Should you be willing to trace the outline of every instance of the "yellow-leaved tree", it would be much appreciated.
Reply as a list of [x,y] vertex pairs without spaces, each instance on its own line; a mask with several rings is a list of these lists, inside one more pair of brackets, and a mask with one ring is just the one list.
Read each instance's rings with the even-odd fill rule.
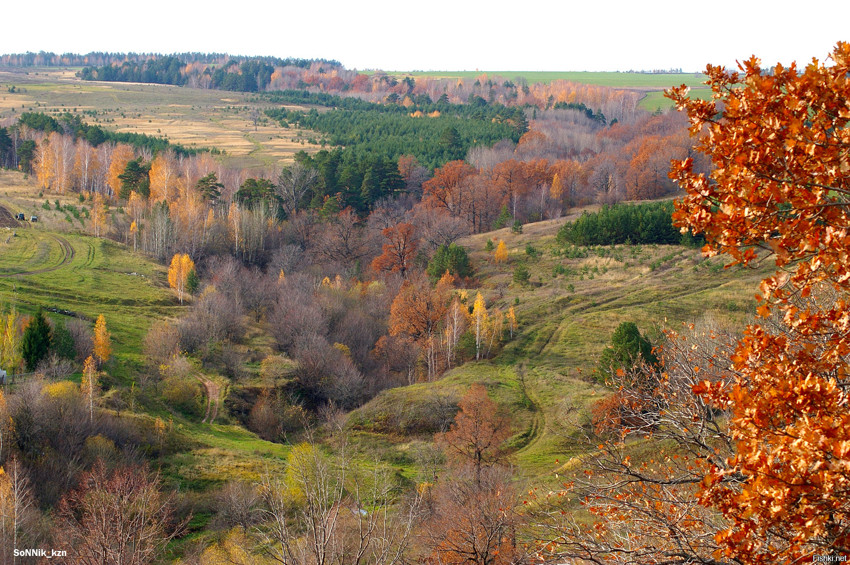
[[95,193],[92,203],[90,221],[95,237],[100,237],[102,231],[106,225],[107,219],[107,211],[103,196],[99,193]]
[[502,263],[507,262],[508,258],[508,253],[506,245],[503,240],[499,240],[499,242],[495,250],[494,255],[494,259],[495,263]]
[[0,319],[0,352],[0,367],[12,373],[21,367],[23,360],[21,349],[21,341],[22,333],[20,329],[21,323],[20,317],[14,309],[13,309]]
[[475,336],[476,354],[476,360],[480,359],[481,352],[487,332],[488,324],[488,314],[483,296],[479,291],[473,304],[472,319],[472,323]]
[[99,363],[105,363],[111,356],[112,351],[110,334],[107,329],[105,317],[101,314],[97,318],[94,329],[93,344],[93,352]]
[[94,357],[90,355],[85,361],[81,383],[81,390],[89,406],[90,414],[90,421],[93,421],[93,409],[95,398],[99,390],[99,383],[97,365]]
[[180,303],[183,304],[183,295],[185,291],[190,272],[194,270],[195,266],[188,254],[178,254],[173,256],[168,272],[168,281],[170,286],[177,291]]

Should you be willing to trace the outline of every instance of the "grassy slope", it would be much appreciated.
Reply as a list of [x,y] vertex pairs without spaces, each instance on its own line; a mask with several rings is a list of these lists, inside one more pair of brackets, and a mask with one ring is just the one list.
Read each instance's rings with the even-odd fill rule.
[[[749,316],[754,292],[765,273],[757,270],[725,269],[723,258],[705,260],[697,250],[675,246],[621,246],[591,250],[588,257],[571,259],[556,256],[555,234],[563,219],[526,226],[523,234],[513,234],[507,229],[466,238],[462,243],[471,251],[482,291],[490,307],[497,306],[504,311],[515,302],[520,332],[491,360],[468,364],[449,372],[443,380],[432,384],[420,384],[387,392],[355,414],[356,418],[424,397],[429,387],[462,389],[477,381],[486,382],[493,398],[514,414],[513,461],[525,476],[543,481],[568,458],[581,454],[586,449],[576,438],[576,425],[586,421],[588,406],[607,392],[590,377],[601,351],[608,345],[614,329],[623,321],[635,321],[642,331],[657,336],[661,328],[674,328],[708,315],[729,323],[740,324]],[[484,250],[486,239],[504,240],[510,252],[508,265],[494,265]],[[512,269],[520,260],[527,263],[533,284],[522,286],[512,283]],[[524,249],[530,243],[543,254],[538,258],[528,258]],[[397,449],[406,450],[408,438],[399,439]],[[554,275],[553,270],[559,264],[569,273]]]
[[[590,404],[607,392],[588,376],[619,322],[636,321],[643,332],[655,333],[660,326],[673,327],[708,314],[739,325],[749,314],[753,294],[763,272],[723,268],[723,259],[704,260],[696,249],[650,245],[594,249],[581,259],[559,256],[554,236],[564,219],[527,225],[523,234],[513,234],[508,229],[468,237],[461,242],[469,249],[477,271],[477,283],[470,291],[482,290],[491,306],[505,310],[514,303],[519,321],[519,333],[491,360],[469,363],[453,370],[436,383],[422,383],[386,392],[354,414],[351,419],[369,417],[387,406],[415,405],[436,389],[460,395],[474,382],[485,382],[493,398],[514,416],[513,459],[519,472],[532,481],[546,481],[564,461],[584,453],[586,448],[575,439],[575,423],[581,423]],[[0,304],[14,303],[28,312],[40,305],[70,309],[92,317],[105,313],[116,349],[116,373],[129,376],[128,366],[141,367],[140,342],[151,323],[181,315],[181,308],[166,284],[164,268],[116,243],[71,232],[63,211],[41,209],[32,183],[16,173],[4,172],[0,174],[0,204],[12,210],[40,210],[43,222],[15,231],[0,231],[0,274],[16,271],[54,270],[28,275],[0,278]],[[289,447],[267,442],[224,419],[211,426],[160,406],[138,417],[147,419],[158,416],[173,422],[179,449],[163,461],[164,475],[184,487],[203,490],[232,478],[254,479],[267,468],[280,468]],[[351,441],[359,460],[372,464],[378,459],[395,468],[400,478],[412,481],[422,478],[431,438],[357,430]],[[486,239],[505,240],[510,253],[508,264],[494,265],[484,250]],[[532,283],[523,287],[512,282],[512,271],[518,262],[527,262]],[[75,252],[69,260],[57,240],[66,240]],[[529,257],[524,250],[529,243],[541,252],[538,258]],[[222,376],[198,375],[225,383]],[[251,340],[252,348],[262,340],[262,336]]]
[[[31,314],[39,307],[55,307],[80,313],[92,319],[104,313],[111,336],[115,358],[109,373],[126,384],[140,371],[145,371],[141,350],[143,337],[152,324],[179,317],[184,309],[168,286],[165,267],[121,244],[69,231],[70,226],[61,212],[41,210],[35,185],[18,173],[0,170],[0,205],[13,211],[35,209],[40,212],[41,222],[14,230],[0,228],[0,310],[12,304],[20,311]],[[255,478],[269,466],[278,466],[288,452],[288,447],[259,439],[256,435],[229,423],[223,416],[214,424],[201,424],[200,417],[190,418],[155,403],[149,407],[150,412],[134,416],[147,420],[158,416],[173,426],[178,452],[163,461],[165,476],[185,487],[204,488],[208,485],[233,478]],[[5,277],[1,275],[42,270],[52,269],[44,272]],[[66,241],[73,251],[72,258],[58,241]],[[194,376],[225,381],[221,376],[200,374]],[[60,204],[75,202],[82,207],[77,200],[60,198]],[[57,322],[64,319],[62,315],[50,314]]]

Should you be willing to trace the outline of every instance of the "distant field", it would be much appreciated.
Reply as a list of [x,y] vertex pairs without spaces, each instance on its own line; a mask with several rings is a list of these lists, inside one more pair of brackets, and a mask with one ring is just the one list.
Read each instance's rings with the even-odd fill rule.
[[684,84],[694,87],[702,86],[702,82],[707,78],[701,73],[663,74],[656,74],[617,72],[538,71],[386,71],[389,75],[401,77],[409,76],[420,77],[477,79],[483,75],[490,77],[496,76],[513,81],[519,78],[523,78],[529,83],[542,83],[547,84],[555,80],[566,80],[579,83],[606,86],[628,88],[656,88],[661,89]]
[[298,150],[314,151],[319,148],[306,140],[314,134],[302,130],[282,128],[274,121],[262,119],[255,125],[252,117],[272,105],[256,103],[245,93],[148,84],[126,83],[84,82],[74,76],[76,69],[0,69],[0,124],[28,111],[85,113],[83,121],[120,132],[132,132],[165,137],[171,141],[190,147],[215,147],[226,152],[225,164],[244,167],[270,166],[290,160]]
[[555,80],[565,80],[578,83],[644,91],[646,96],[641,101],[640,106],[649,111],[670,108],[673,102],[663,97],[663,90],[684,84],[691,87],[693,96],[699,97],[708,96],[709,92],[703,83],[707,77],[701,73],[663,74],[630,73],[626,72],[524,71],[389,71],[387,74],[401,78],[408,76],[474,80],[486,75],[516,82],[520,77],[530,84],[535,83],[547,84]]

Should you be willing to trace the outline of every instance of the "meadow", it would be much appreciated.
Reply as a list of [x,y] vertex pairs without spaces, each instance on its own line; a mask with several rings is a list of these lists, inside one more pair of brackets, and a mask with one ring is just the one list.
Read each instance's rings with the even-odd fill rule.
[[[545,482],[555,480],[554,473],[573,457],[579,457],[591,447],[582,442],[582,426],[589,425],[589,407],[611,391],[596,379],[594,371],[602,350],[609,345],[612,333],[621,322],[633,321],[657,344],[665,330],[708,319],[722,327],[739,328],[755,314],[752,297],[767,269],[725,268],[728,257],[704,258],[698,249],[663,245],[629,245],[564,248],[554,240],[560,225],[579,216],[576,211],[565,218],[526,225],[520,235],[507,228],[464,238],[460,243],[469,250],[476,272],[476,286],[465,290],[472,294],[480,290],[492,305],[504,311],[514,305],[519,325],[516,336],[491,360],[470,362],[449,372],[437,382],[389,390],[353,413],[350,420],[367,429],[401,409],[416,411],[417,397],[424,403],[435,390],[451,396],[478,382],[486,382],[491,396],[513,416],[513,462],[524,477]],[[506,242],[510,257],[506,264],[496,264],[485,248],[487,240]],[[513,271],[519,263],[527,266],[530,277],[527,285],[513,282]],[[396,450],[407,451],[409,438],[397,443]]]
[[[388,390],[349,416],[355,431],[353,442],[364,452],[395,465],[402,476],[412,479],[421,471],[412,453],[431,439],[382,429],[379,424],[401,405],[414,412],[433,394],[457,397],[473,382],[489,382],[491,395],[513,415],[515,462],[525,474],[543,479],[569,456],[584,451],[574,435],[576,422],[587,421],[588,406],[606,394],[606,388],[592,378],[594,367],[615,328],[623,321],[636,321],[643,332],[659,340],[662,330],[698,320],[707,313],[722,323],[738,326],[751,314],[751,297],[764,273],[758,270],[725,269],[723,258],[704,259],[697,249],[658,245],[564,248],[554,240],[559,226],[578,215],[578,210],[565,218],[529,224],[518,234],[506,229],[467,237],[459,242],[468,249],[475,268],[475,286],[465,289],[471,294],[481,291],[492,306],[505,310],[514,305],[519,323],[518,332],[493,359],[463,364],[438,381]],[[145,370],[140,345],[151,324],[176,318],[185,311],[167,285],[165,268],[122,244],[79,233],[84,221],[76,221],[67,211],[68,206],[86,207],[74,198],[37,197],[34,182],[15,172],[0,173],[0,204],[12,211],[39,212],[41,222],[0,232],[0,302],[30,313],[40,306],[72,311],[91,319],[104,313],[115,341],[119,381]],[[191,447],[166,464],[176,480],[197,486],[220,482],[246,474],[254,477],[267,457],[282,457],[287,449],[264,441],[234,425],[225,412],[212,427],[163,407],[160,416],[174,418]],[[252,331],[242,350],[272,354],[271,345],[261,331]],[[484,244],[504,240],[510,253],[508,263],[496,264]],[[513,271],[519,263],[527,266],[530,276],[527,285],[513,282]],[[229,386],[241,386],[224,377],[199,372],[198,379],[216,379],[227,396]],[[247,384],[257,367],[246,366]]]
[[[224,153],[222,160],[226,166],[243,168],[270,167],[290,160],[297,151],[304,150],[309,152],[319,149],[306,140],[314,134],[295,128],[282,128],[275,121],[264,118],[263,112],[270,105],[256,102],[246,93],[149,84],[94,82],[82,81],[74,76],[75,69],[0,69],[0,124],[24,112],[62,113],[67,112],[82,114],[83,122],[97,124],[116,132],[129,132],[160,136],[190,148],[215,148]],[[290,105],[289,109],[302,110],[306,108]]]

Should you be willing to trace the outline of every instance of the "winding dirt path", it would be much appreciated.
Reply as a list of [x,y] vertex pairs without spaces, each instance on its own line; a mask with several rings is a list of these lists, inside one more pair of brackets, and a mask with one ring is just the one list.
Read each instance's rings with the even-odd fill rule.
[[545,417],[540,404],[534,393],[528,386],[526,376],[526,366],[519,366],[515,369],[520,383],[520,387],[523,394],[531,405],[531,410],[533,414],[533,419],[529,427],[529,431],[523,444],[517,449],[515,453],[519,453],[529,451],[534,444],[541,438],[546,425]]
[[221,389],[219,384],[204,378],[200,378],[206,390],[208,401],[206,412],[204,417],[201,423],[213,423],[217,416],[221,399],[220,397]]

